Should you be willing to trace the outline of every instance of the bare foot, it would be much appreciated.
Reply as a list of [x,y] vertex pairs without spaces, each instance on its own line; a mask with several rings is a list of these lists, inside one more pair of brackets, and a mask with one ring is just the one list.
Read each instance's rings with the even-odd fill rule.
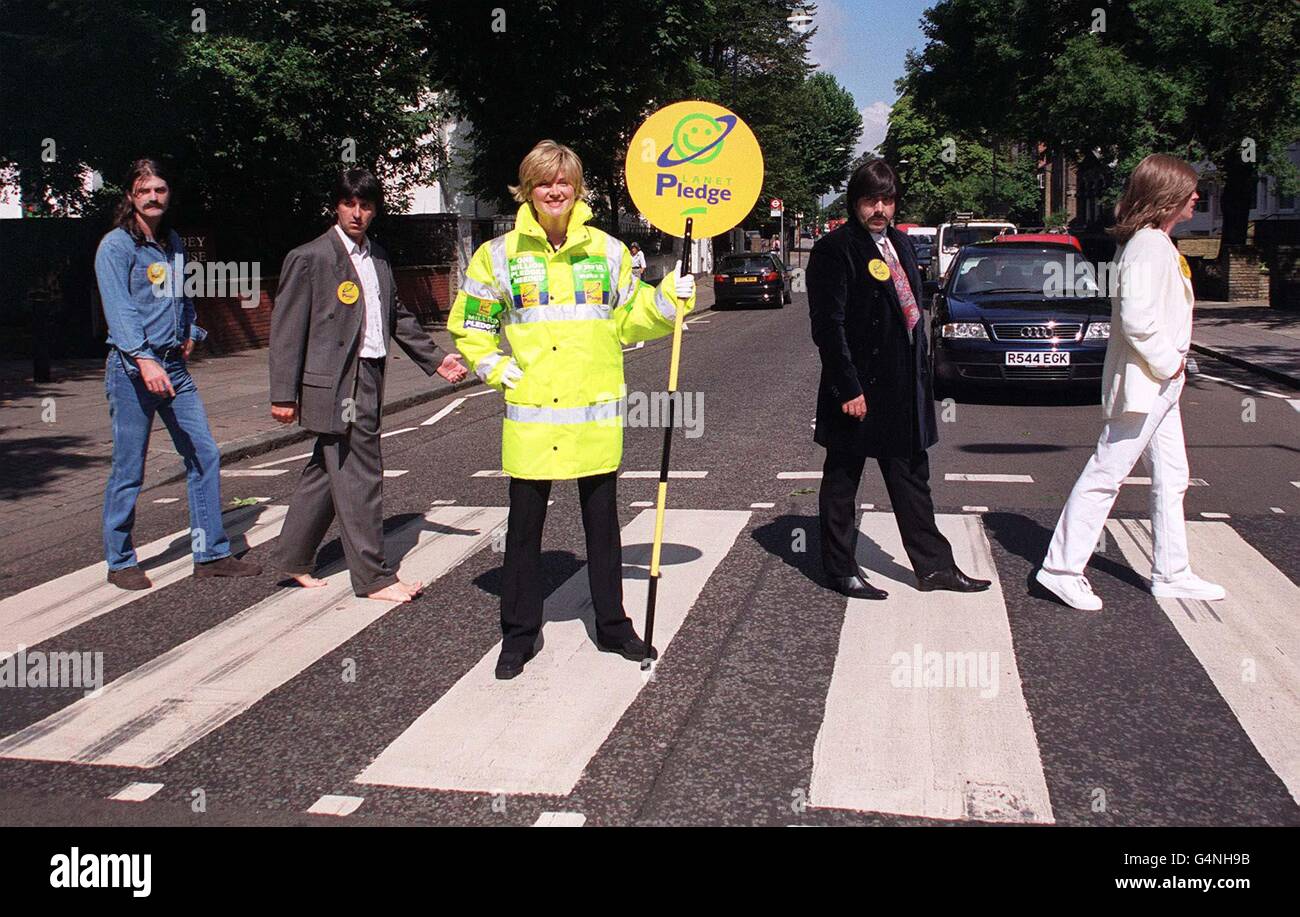
[[411,583],[399,580],[397,585],[404,590],[413,598],[417,597],[423,593],[425,587],[425,583]]
[[291,578],[304,588],[318,588],[328,585],[327,581],[313,576],[309,574],[290,574]]
[[372,599],[400,603],[409,602],[412,600],[412,596],[406,589],[402,588],[402,584],[399,582],[369,594],[365,597]]

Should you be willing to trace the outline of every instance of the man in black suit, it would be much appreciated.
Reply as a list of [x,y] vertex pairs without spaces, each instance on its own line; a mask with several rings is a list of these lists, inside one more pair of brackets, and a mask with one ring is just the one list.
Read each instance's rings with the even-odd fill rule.
[[396,342],[425,373],[458,382],[468,373],[454,355],[443,352],[400,300],[386,251],[367,237],[368,226],[382,207],[382,188],[375,176],[357,167],[340,173],[333,195],[334,224],[319,237],[291,251],[284,261],[273,309],[269,360],[272,415],[281,424],[296,421],[317,435],[313,455],[305,467],[282,528],[277,555],[278,567],[306,588],[325,586],[325,581],[312,576],[316,550],[337,513],[344,552],[355,594],[379,600],[405,603],[419,594],[423,585],[401,582],[385,558],[383,539],[381,428],[385,362],[391,342]]
[[851,176],[846,195],[848,221],[815,243],[806,272],[813,338],[822,361],[814,439],[827,450],[819,499],[823,567],[833,588],[848,596],[883,600],[888,593],[869,584],[856,562],[856,495],[867,456],[877,458],[919,590],[980,591],[989,588],[990,581],[973,579],[957,569],[950,544],[936,526],[929,484],[928,447],[938,441],[926,341],[919,302],[922,288],[914,252],[906,235],[893,228],[898,182],[893,169],[881,158],[863,163]]

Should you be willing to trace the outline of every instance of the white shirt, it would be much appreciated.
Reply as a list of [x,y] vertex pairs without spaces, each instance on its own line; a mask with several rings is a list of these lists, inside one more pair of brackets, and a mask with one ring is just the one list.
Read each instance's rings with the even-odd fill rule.
[[889,241],[887,235],[883,234],[878,234],[868,231],[873,240],[886,258],[891,259],[901,266],[901,259],[898,258],[897,252]]
[[642,272],[646,269],[646,259],[644,253],[638,250],[637,252],[632,254],[632,259],[631,263],[633,271]]
[[342,239],[355,271],[361,282],[364,304],[363,338],[359,356],[365,358],[382,358],[386,356],[382,315],[382,302],[379,283],[368,238],[364,236],[361,244],[355,243],[337,223],[334,227]]

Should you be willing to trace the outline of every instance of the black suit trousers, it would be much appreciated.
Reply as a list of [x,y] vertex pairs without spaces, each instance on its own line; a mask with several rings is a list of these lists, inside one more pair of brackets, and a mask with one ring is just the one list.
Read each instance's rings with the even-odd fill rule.
[[[542,626],[544,597],[541,570],[541,540],[552,481],[511,478],[509,488],[509,509],[501,604],[501,622],[504,652],[531,653]],[[623,607],[621,541],[616,498],[616,471],[577,479],[586,542],[588,575],[598,638],[609,643],[623,643],[636,633]]]
[[[951,546],[937,528],[929,484],[928,454],[923,450],[908,457],[888,457],[877,459],[905,549],[915,575],[922,576],[955,566]],[[840,577],[857,575],[856,546],[858,531],[856,523],[856,498],[866,456],[832,446],[827,450],[819,496],[819,519],[823,568],[827,576]]]

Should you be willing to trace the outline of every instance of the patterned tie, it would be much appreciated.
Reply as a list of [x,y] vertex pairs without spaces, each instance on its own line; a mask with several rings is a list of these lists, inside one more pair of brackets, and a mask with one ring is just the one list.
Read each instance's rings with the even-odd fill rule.
[[904,271],[892,252],[892,245],[881,243],[880,248],[890,269],[892,277],[907,323],[907,327],[910,335],[922,316]]

